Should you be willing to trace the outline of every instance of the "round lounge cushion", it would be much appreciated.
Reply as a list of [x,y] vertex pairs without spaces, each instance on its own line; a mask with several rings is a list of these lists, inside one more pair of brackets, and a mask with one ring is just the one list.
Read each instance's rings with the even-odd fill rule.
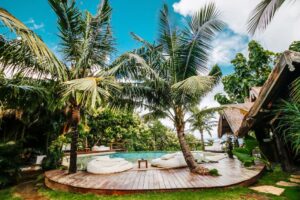
[[123,159],[122,159],[116,158],[118,159],[111,159],[103,160],[95,159],[91,161],[87,164],[87,170],[89,173],[98,174],[108,174],[121,172],[126,171],[133,168],[133,164]]
[[185,160],[183,156],[181,155],[176,155],[176,156],[167,160],[164,160],[160,158],[152,160],[151,163],[152,166],[163,168],[177,168],[186,167],[187,165]]

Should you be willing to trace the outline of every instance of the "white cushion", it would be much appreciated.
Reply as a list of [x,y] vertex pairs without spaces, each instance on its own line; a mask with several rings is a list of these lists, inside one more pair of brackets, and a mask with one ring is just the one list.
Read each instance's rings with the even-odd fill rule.
[[111,158],[113,159],[109,159],[99,160],[95,159],[91,161],[87,164],[87,170],[89,173],[100,174],[106,174],[122,172],[130,169],[133,168],[133,164],[121,158]]
[[162,160],[168,160],[175,157],[176,155],[176,153],[172,153],[174,154],[166,154],[161,157]]

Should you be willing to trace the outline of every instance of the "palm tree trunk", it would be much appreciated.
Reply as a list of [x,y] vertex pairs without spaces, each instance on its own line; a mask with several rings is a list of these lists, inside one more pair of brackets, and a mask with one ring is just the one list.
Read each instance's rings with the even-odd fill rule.
[[196,163],[194,158],[186,141],[184,135],[184,125],[182,124],[176,124],[177,135],[178,137],[179,142],[183,155],[188,166],[191,171],[194,171],[197,167],[197,163]]
[[202,150],[205,151],[204,137],[203,131],[201,129],[200,131],[201,140],[202,146]]
[[184,130],[185,129],[184,118],[183,113],[181,108],[180,107],[176,109],[175,110],[175,125],[180,146],[187,165],[192,173],[207,174],[208,174],[208,170],[198,165],[195,160],[185,139],[185,135]]
[[70,173],[76,173],[77,171],[77,152],[78,134],[78,126],[80,119],[80,109],[78,106],[74,106],[72,110],[71,120],[72,128],[72,137],[70,155],[69,172]]

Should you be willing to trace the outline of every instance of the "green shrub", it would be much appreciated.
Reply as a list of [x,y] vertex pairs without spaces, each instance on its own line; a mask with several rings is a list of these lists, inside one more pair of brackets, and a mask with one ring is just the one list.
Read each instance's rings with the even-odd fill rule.
[[247,149],[243,148],[237,148],[233,150],[233,154],[247,167],[253,165],[254,163],[254,157],[249,154]]
[[220,175],[217,169],[211,169],[209,172],[210,175],[213,176],[220,176]]
[[255,160],[253,156],[252,157],[252,152],[258,145],[258,143],[255,138],[250,136],[246,136],[244,140],[244,147],[235,148],[233,151],[233,153],[246,167],[250,166],[254,164],[254,160]]
[[0,144],[0,188],[2,188],[8,185],[15,183],[18,179],[20,175],[21,155],[20,157],[21,151],[20,145],[13,142],[7,142],[9,143],[4,143]]
[[63,155],[62,148],[63,144],[67,143],[67,138],[63,135],[62,135],[57,138],[57,139],[53,141],[49,148],[49,151],[45,159],[43,159],[42,166],[43,170],[47,170],[56,169],[60,167]]

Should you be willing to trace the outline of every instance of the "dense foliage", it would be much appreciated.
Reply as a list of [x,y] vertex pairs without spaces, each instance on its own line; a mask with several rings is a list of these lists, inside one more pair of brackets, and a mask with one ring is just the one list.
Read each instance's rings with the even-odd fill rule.
[[296,52],[300,52],[300,41],[295,41],[289,46],[289,50],[296,51]]
[[20,169],[19,168],[21,164],[21,149],[20,145],[15,143],[16,142],[9,142],[7,143],[0,143],[0,189],[10,184],[12,184],[16,182],[19,177],[20,173]]
[[253,150],[257,147],[258,147],[258,143],[256,139],[255,138],[250,136],[246,136],[244,139],[244,146],[233,149],[233,153],[245,166],[249,166],[253,164],[254,164]]
[[286,143],[291,144],[293,151],[297,154],[295,155],[300,155],[300,104],[296,102],[292,101],[283,101],[280,105],[279,103],[279,108],[277,109],[275,115],[279,112],[282,114],[278,117],[279,123],[277,127],[278,132],[282,133],[282,137],[285,139]]
[[220,104],[237,103],[242,103],[245,99],[249,97],[249,88],[256,86],[262,86],[267,79],[270,72],[272,68],[271,67],[274,62],[276,54],[264,49],[260,44],[255,41],[251,41],[248,45],[248,49],[249,53],[248,56],[248,60],[242,53],[238,53],[235,58],[231,62],[235,68],[233,73],[222,78],[222,82],[224,86],[224,89],[228,96],[218,94],[214,97]]
[[[166,127],[158,120],[151,121],[146,124],[139,116],[131,112],[105,109],[95,116],[90,116],[87,122],[87,126],[90,127],[88,133],[79,137],[79,141],[85,141],[84,138],[86,137],[88,141],[88,146],[91,147],[94,145],[105,145],[109,146],[110,143],[119,143],[123,144],[126,149],[130,151],[160,151],[164,150],[171,151],[178,150],[180,149],[178,141],[176,135],[173,131]],[[186,137],[189,144],[193,145],[194,149],[199,143],[195,137],[191,134],[187,134]]]

